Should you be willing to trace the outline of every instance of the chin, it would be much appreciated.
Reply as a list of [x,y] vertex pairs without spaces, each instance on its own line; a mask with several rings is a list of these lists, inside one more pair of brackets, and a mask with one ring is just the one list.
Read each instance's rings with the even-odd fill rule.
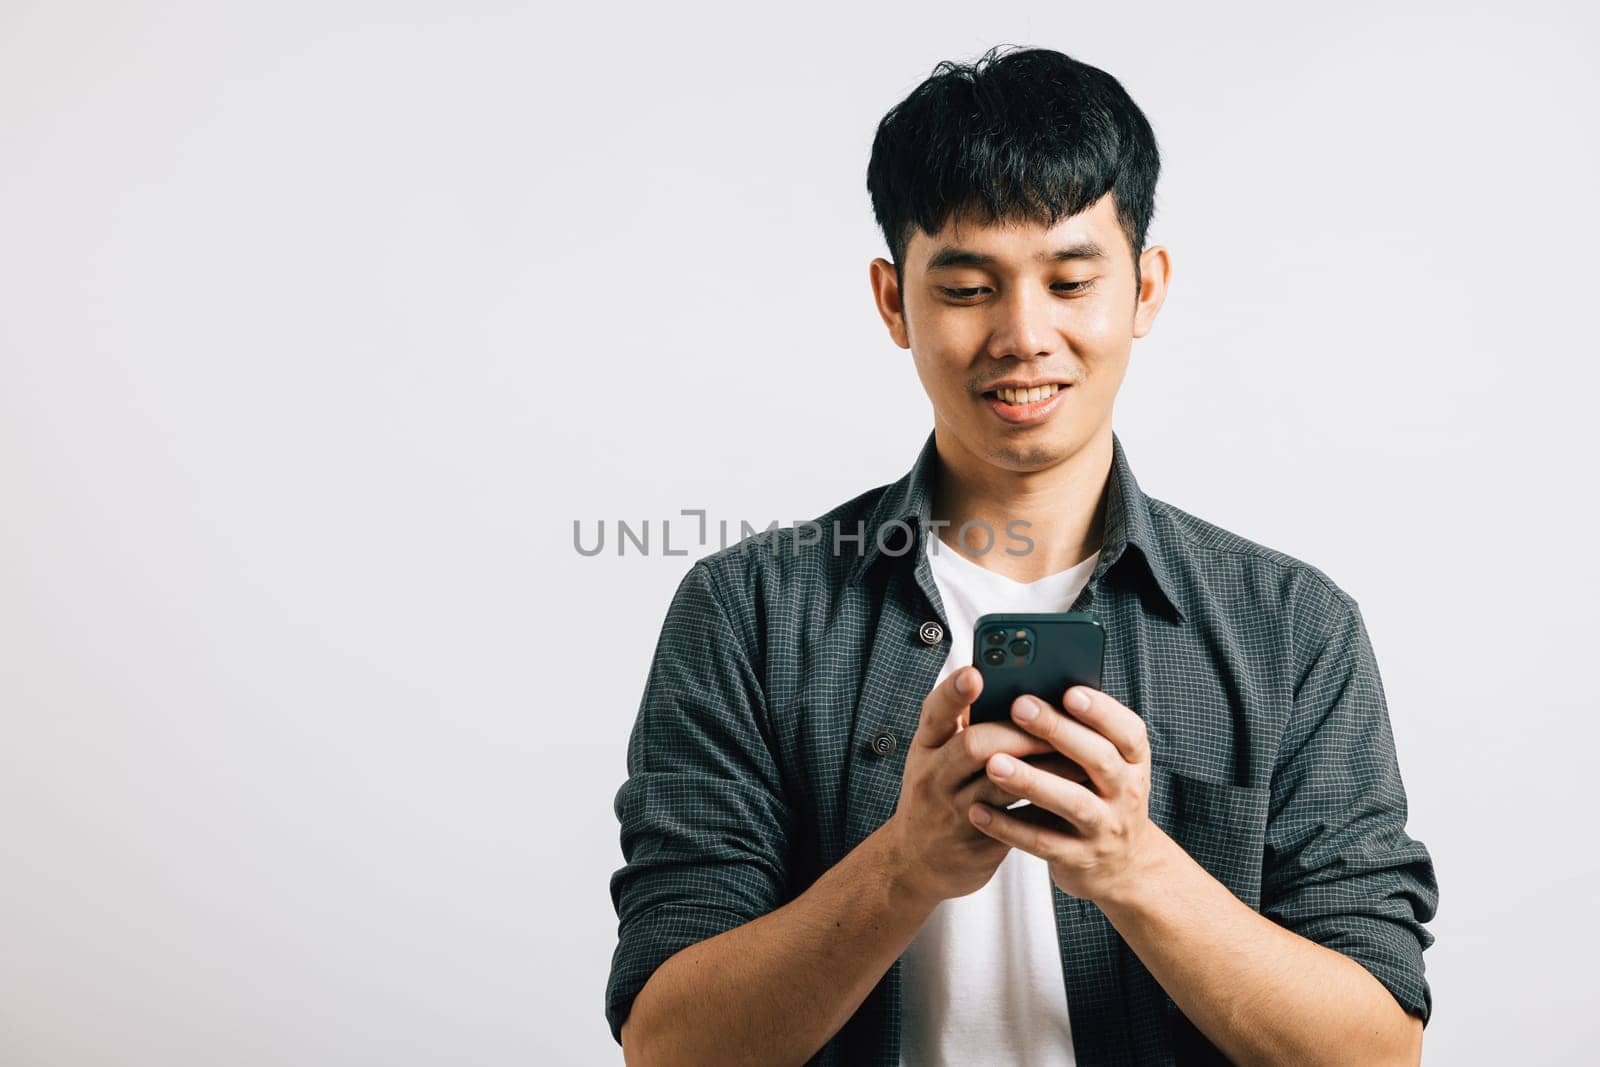
[[1013,452],[1006,454],[1005,459],[1007,468],[1018,473],[1029,473],[1050,468],[1066,458],[1067,452],[1041,446],[1021,453]]
[[1056,464],[1072,453],[1071,443],[1054,434],[1015,435],[991,441],[987,449],[988,458],[996,465],[1020,473],[1045,469]]
[[936,412],[936,425],[969,455],[994,467],[1020,474],[1047,469],[1067,459],[1082,447],[1085,439],[1075,418],[1063,418],[1061,413],[1042,423],[1029,426],[1008,425],[994,419],[986,409],[975,419],[961,411],[962,418],[940,417]]

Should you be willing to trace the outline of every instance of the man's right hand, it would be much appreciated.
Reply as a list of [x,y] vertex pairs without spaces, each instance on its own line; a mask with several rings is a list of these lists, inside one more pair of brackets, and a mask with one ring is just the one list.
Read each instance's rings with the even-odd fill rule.
[[982,675],[971,665],[956,670],[927,695],[914,739],[908,749],[897,809],[890,819],[906,868],[906,879],[918,895],[934,902],[975,892],[988,882],[1011,847],[979,831],[968,814],[977,800],[1003,809],[1020,798],[994,784],[984,769],[990,756],[1001,751],[1018,758],[1052,755],[1027,762],[1084,783],[1088,776],[1045,741],[1008,722],[970,723],[970,706],[982,690]]

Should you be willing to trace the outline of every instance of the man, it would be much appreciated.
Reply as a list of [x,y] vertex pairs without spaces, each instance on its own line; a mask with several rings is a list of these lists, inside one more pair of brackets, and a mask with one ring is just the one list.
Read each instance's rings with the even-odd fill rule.
[[[933,408],[934,428],[911,472],[802,526],[753,538],[696,562],[670,604],[628,749],[629,777],[615,797],[626,863],[610,880],[620,926],[605,1010],[629,1063],[1417,1064],[1432,1000],[1421,962],[1438,896],[1430,855],[1404,831],[1407,807],[1378,670],[1358,605],[1317,568],[1219,528],[1139,491],[1111,416],[1134,340],[1150,330],[1171,272],[1165,248],[1144,246],[1159,163],[1151,126],[1113,77],[1051,50],[990,52],[969,67],[944,62],[879,124],[867,186],[893,259],[871,262],[873,296],[893,340],[910,351]],[[1106,629],[1104,686],[1018,698],[1007,722],[969,722],[981,679],[970,663],[973,618],[992,610],[1091,611]]]

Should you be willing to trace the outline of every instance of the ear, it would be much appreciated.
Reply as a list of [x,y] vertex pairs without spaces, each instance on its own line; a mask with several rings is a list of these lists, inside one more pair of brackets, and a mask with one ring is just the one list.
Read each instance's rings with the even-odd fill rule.
[[1171,262],[1169,252],[1162,246],[1151,246],[1142,252],[1139,259],[1141,276],[1139,293],[1137,293],[1132,333],[1133,338],[1143,338],[1150,330],[1163,303],[1170,279]]
[[904,349],[910,349],[909,333],[905,318],[902,297],[893,264],[879,256],[869,263],[869,276],[877,309],[896,345]]

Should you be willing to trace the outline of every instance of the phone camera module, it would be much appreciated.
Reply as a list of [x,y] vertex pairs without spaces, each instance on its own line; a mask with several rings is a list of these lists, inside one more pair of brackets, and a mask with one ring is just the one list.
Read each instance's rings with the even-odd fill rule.
[[1005,642],[1006,636],[1005,632],[1000,630],[996,630],[991,632],[986,636],[987,643],[991,646],[1000,646]]
[[1027,656],[1031,651],[1031,644],[1026,640],[1019,640],[1012,641],[1009,647],[1011,652],[1015,655],[1021,657]]
[[1005,664],[1006,660],[1006,656],[1004,650],[996,648],[992,648],[985,651],[983,658],[984,662],[993,666],[1000,666]]

